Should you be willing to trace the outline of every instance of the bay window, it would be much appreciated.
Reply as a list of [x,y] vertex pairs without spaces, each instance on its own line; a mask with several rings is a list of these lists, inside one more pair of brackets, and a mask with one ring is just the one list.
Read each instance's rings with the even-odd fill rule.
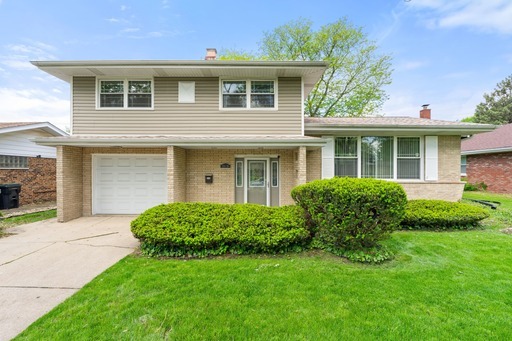
[[231,80],[227,81],[222,81],[222,108],[275,108],[275,81],[270,81],[252,80],[248,81],[242,80]]
[[422,161],[421,144],[420,137],[365,136],[359,137],[336,137],[334,143],[334,175],[342,176],[368,178],[410,180],[420,180],[422,175],[421,169]]
[[152,108],[152,99],[153,93],[151,80],[133,80],[124,79],[120,80],[98,80],[98,108]]

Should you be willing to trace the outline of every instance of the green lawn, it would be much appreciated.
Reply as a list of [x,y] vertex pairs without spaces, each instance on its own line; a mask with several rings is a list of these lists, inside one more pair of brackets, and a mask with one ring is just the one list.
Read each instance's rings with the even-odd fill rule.
[[5,229],[19,225],[26,224],[34,222],[48,219],[56,217],[56,209],[39,212],[27,214],[19,216],[11,217],[0,220],[0,237],[9,232]]
[[[507,340],[512,338],[512,236],[499,232],[498,225],[503,223],[502,211],[493,213],[492,228],[469,231],[439,232],[404,231],[394,233],[386,243],[398,253],[395,260],[379,265],[350,264],[337,257],[321,252],[262,257],[232,257],[197,260],[159,260],[129,256],[102,274],[76,294],[36,322],[17,338],[21,340],[110,340],[114,339],[139,340],[372,340]],[[512,197],[508,197],[502,208],[512,209]]]
[[486,200],[497,201],[501,203],[497,210],[492,210],[491,212],[492,214],[490,218],[485,220],[483,224],[486,228],[497,229],[502,229],[512,227],[512,195],[498,194],[483,192],[476,191],[474,192],[464,192],[463,199],[469,199]]

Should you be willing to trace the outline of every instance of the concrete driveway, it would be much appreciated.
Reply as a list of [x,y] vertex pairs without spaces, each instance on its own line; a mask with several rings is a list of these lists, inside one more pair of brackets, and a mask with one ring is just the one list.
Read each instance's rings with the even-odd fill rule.
[[138,246],[138,242],[131,234],[129,224],[135,216],[102,216],[98,217],[84,217],[65,223],[59,223],[54,219],[19,226],[6,231],[15,234],[5,238],[0,238],[0,340],[9,340],[24,330],[33,322],[80,289],[98,275],[133,251]]

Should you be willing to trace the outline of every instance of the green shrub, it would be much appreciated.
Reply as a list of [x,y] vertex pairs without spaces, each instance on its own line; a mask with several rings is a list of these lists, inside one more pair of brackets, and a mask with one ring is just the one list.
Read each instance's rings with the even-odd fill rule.
[[300,249],[308,244],[310,240],[310,235],[305,226],[304,214],[300,208],[295,206],[272,207],[250,204],[238,204],[232,205],[208,203],[174,203],[160,205],[147,210],[131,223],[131,230],[135,237],[141,240],[141,251],[145,254],[153,256],[193,256],[200,257],[230,253],[242,254],[255,253],[274,253]]
[[487,188],[488,186],[483,182],[479,182],[481,183],[466,183],[464,186],[464,191],[485,191]]
[[[374,260],[379,261],[379,254],[374,252],[380,248],[379,241],[386,237],[394,230],[399,228],[407,202],[406,195],[401,185],[396,183],[373,179],[337,178],[318,180],[298,186],[292,190],[292,198],[305,210],[307,222],[315,237],[315,244],[338,255],[356,255],[362,252]],[[359,260],[364,260],[365,257],[353,256]],[[383,255],[387,258],[384,250]],[[375,257],[370,255],[375,253]]]
[[478,189],[476,185],[469,183],[465,183],[464,187],[464,191],[477,191]]
[[408,202],[405,216],[401,224],[403,228],[409,229],[432,230],[459,229],[469,229],[478,226],[479,222],[489,216],[488,211],[484,208],[469,204],[456,202],[451,202],[439,200],[412,200]]

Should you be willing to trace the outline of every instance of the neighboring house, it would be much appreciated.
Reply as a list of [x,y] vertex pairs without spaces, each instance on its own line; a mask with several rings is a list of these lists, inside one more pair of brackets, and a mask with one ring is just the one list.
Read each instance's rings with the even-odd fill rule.
[[50,61],[32,62],[40,69],[70,83],[72,96],[72,135],[68,137],[40,138],[37,143],[58,148],[58,221],[65,221],[79,217],[100,214],[136,214],[151,206],[164,202],[195,201],[230,203],[255,203],[274,206],[292,204],[290,193],[293,187],[311,180],[337,175],[385,178],[403,183],[409,198],[431,197],[457,201],[462,195],[463,184],[459,177],[460,136],[490,130],[493,126],[430,120],[430,109],[422,109],[423,118],[304,119],[303,102],[327,67],[326,62],[286,61],[224,61],[208,59],[200,61]]
[[21,184],[20,200],[19,204],[23,205],[36,202],[51,201],[56,201],[56,151],[55,147],[51,147],[38,145],[33,142],[34,139],[45,137],[67,136],[67,134],[53,125],[47,122],[0,122],[0,184],[16,183]]
[[488,186],[487,190],[492,192],[503,193],[512,193],[512,124],[508,124],[499,127],[494,131],[475,135],[462,141],[462,151],[461,153],[463,162],[466,161],[466,167],[465,171],[468,182],[478,184],[483,182]]

